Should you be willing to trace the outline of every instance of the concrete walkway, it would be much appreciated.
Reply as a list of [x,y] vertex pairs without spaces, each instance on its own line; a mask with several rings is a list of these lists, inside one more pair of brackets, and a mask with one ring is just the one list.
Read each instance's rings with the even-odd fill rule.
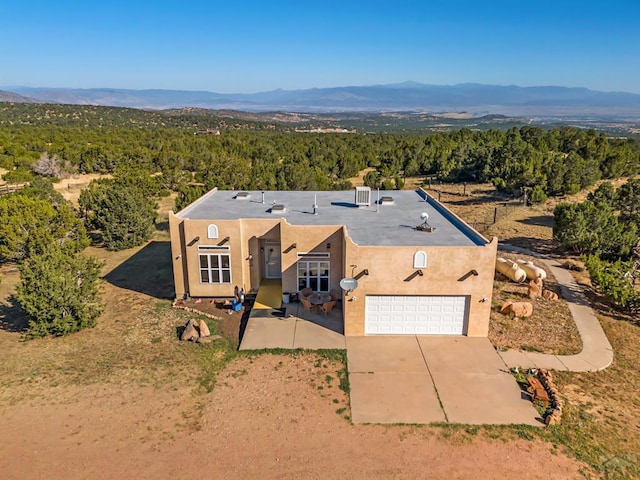
[[539,255],[526,249],[509,245],[499,244],[500,250],[536,256],[547,265],[560,286],[563,298],[568,302],[568,306],[577,327],[583,343],[583,349],[580,353],[573,355],[559,355],[511,350],[498,353],[508,367],[540,368],[578,372],[595,371],[607,368],[613,360],[613,349],[592,309],[587,299],[569,271],[564,268],[556,261]]

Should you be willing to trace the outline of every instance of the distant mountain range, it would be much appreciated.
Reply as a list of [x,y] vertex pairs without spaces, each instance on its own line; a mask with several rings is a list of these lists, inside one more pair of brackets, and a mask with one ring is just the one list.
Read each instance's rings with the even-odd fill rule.
[[23,101],[85,105],[117,106],[150,109],[164,109],[190,107],[213,109],[229,109],[258,112],[271,111],[326,112],[369,111],[397,111],[424,110],[434,112],[470,112],[477,115],[488,114],[523,115],[619,115],[640,117],[640,94],[596,91],[587,89],[552,86],[524,87],[475,84],[431,85],[409,82],[398,84],[305,89],[301,90],[277,90],[246,94],[225,94],[203,91],[165,90],[142,90],[99,88],[83,89],[59,88],[0,87],[0,101],[18,102]]
[[38,103],[39,100],[32,98],[26,97],[12,92],[0,90],[0,102],[23,103]]

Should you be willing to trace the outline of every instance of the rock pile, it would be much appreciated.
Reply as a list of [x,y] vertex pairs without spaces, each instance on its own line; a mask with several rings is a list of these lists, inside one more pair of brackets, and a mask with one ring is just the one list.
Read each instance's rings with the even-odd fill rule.
[[545,369],[539,369],[537,373],[538,378],[544,387],[548,394],[551,406],[551,413],[546,416],[545,421],[546,425],[558,425],[561,421],[563,405],[558,391],[552,379],[551,373]]

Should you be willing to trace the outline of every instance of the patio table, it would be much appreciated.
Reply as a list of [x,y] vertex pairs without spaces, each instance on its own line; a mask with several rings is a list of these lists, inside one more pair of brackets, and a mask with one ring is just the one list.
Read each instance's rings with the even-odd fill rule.
[[307,297],[310,302],[314,305],[321,305],[331,300],[331,298],[330,294],[326,293],[314,293]]

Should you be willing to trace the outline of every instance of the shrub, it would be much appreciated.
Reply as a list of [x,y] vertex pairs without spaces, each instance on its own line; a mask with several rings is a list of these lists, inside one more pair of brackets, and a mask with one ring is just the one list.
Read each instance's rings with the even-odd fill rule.
[[59,248],[52,247],[46,253],[29,257],[20,267],[21,281],[17,288],[16,298],[29,317],[29,325],[25,334],[26,338],[44,337],[48,335],[63,336],[94,325],[103,308],[98,289],[98,282],[102,263],[92,257],[70,254]]
[[640,292],[635,290],[632,277],[629,276],[632,269],[632,262],[625,262],[619,261],[611,263],[602,260],[594,255],[590,255],[584,260],[592,281],[597,286],[599,291],[603,294],[618,308],[623,311],[633,313],[640,311]]
[[531,203],[536,204],[540,204],[546,202],[547,198],[547,196],[545,192],[543,187],[539,185],[537,185],[532,188],[530,195],[530,199]]

